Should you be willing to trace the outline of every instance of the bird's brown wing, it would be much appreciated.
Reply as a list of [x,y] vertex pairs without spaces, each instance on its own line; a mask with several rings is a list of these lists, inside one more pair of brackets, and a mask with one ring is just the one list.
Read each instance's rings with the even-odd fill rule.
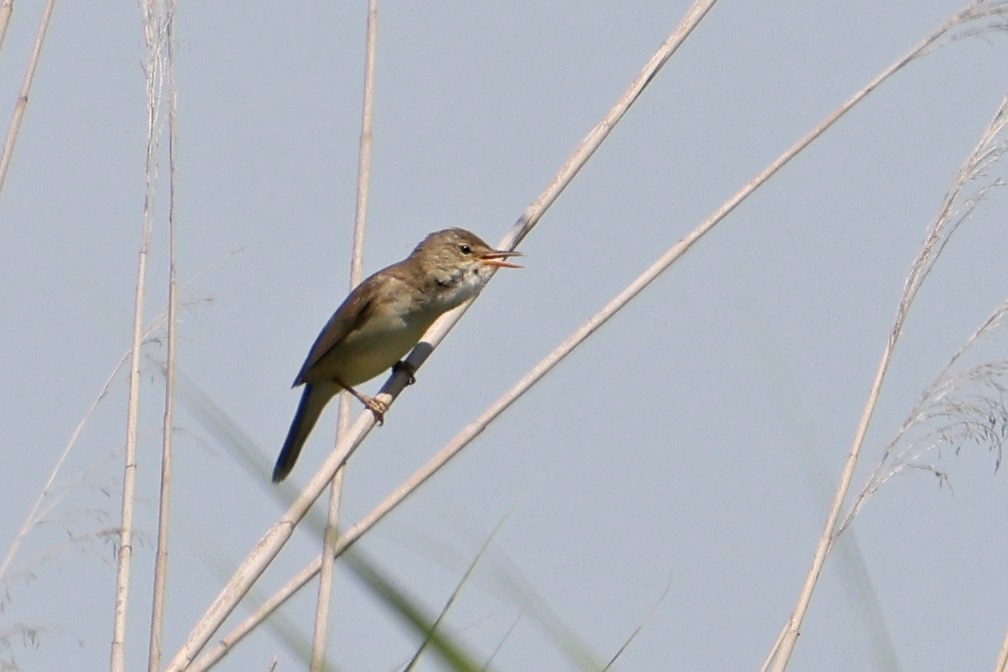
[[306,382],[305,375],[310,368],[326,355],[330,349],[358,327],[366,319],[371,306],[371,301],[364,296],[364,292],[360,291],[361,286],[357,287],[336,310],[318,336],[310,351],[293,384],[295,387]]

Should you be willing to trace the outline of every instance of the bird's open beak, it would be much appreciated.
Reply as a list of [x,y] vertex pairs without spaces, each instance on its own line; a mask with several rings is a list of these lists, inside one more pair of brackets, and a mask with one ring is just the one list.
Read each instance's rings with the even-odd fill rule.
[[505,251],[495,250],[481,256],[480,260],[488,265],[503,268],[522,268],[522,266],[506,261],[507,258],[513,256],[524,256],[519,251]]

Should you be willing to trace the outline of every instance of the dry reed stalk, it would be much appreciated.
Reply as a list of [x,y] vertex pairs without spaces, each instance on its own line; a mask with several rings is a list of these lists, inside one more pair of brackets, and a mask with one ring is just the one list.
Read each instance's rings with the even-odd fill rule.
[[[884,450],[882,458],[837,530],[837,536],[848,527],[869,497],[891,478],[906,468],[918,468],[935,474],[941,482],[947,483],[946,475],[935,467],[916,462],[922,455],[948,444],[957,450],[968,441],[989,444],[997,453],[995,468],[1000,466],[1003,445],[1008,429],[1008,409],[1005,402],[1005,380],[1008,376],[1008,361],[988,362],[962,370],[955,369],[961,358],[981,340],[1003,326],[1008,316],[1008,299],[1000,304],[951,357],[932,382],[922,393],[894,437]],[[994,190],[1008,185],[1004,177],[991,178],[991,173],[1008,153],[1008,95],[1006,95],[978,144],[961,168],[943,202],[909,274],[899,308],[900,320],[907,313],[913,298],[951,238],[973,215],[979,204]],[[967,195],[965,188],[982,180],[987,180]]]
[[[934,241],[929,238],[909,277],[891,330],[884,348],[833,499],[823,530],[818,540],[814,556],[792,613],[769,653],[761,669],[781,672],[786,668],[798,638],[800,629],[827,556],[836,538],[841,512],[852,482],[853,476],[895,347],[901,333],[904,320],[918,288],[933,264],[933,253],[939,253],[943,245],[933,248]],[[1005,20],[1008,15],[1008,2],[977,2],[958,12],[855,95],[851,100],[859,100],[875,89],[879,84],[911,62],[941,46],[957,40],[984,34],[993,29],[1005,30]],[[962,28],[960,33],[952,32]]]
[[1007,631],[1003,642],[995,668],[995,672],[1008,672],[1008,633]]
[[165,65],[168,93],[168,154],[169,170],[168,231],[169,235],[168,248],[169,267],[167,311],[166,358],[164,369],[165,385],[164,412],[162,430],[162,452],[158,512],[158,524],[153,583],[148,658],[148,672],[156,672],[160,668],[169,548],[168,530],[170,519],[170,501],[172,469],[172,449],[174,406],[176,319],[177,302],[176,253],[177,125],[177,94],[173,39],[175,11],[175,0],[168,0],[165,7],[164,32],[166,60]]
[[153,0],[140,3],[139,7],[143,20],[147,58],[144,66],[147,98],[147,138],[145,162],[145,188],[141,245],[139,250],[130,361],[130,372],[124,457],[120,536],[116,575],[113,631],[110,649],[110,672],[123,672],[125,668],[125,648],[126,620],[131,572],[136,476],[136,453],[139,398],[140,356],[148,256],[153,225],[160,110],[163,79],[163,38]]
[[0,50],[2,48],[3,43],[13,10],[13,0],[2,0],[0,3]]
[[[350,291],[360,283],[363,275],[363,248],[370,178],[373,117],[373,83],[377,25],[377,0],[369,0],[366,24],[366,36],[361,131],[359,147],[358,180],[349,284]],[[325,669],[326,640],[331,599],[335,555],[334,550],[338,534],[340,504],[345,467],[339,468],[333,476],[330,487],[330,496],[326,529],[323,535],[323,557],[331,559],[320,574],[310,668],[311,672],[319,672]],[[339,395],[339,418],[334,441],[337,445],[340,438],[348,430],[352,403],[351,396],[344,392]]]
[[[42,47],[54,6],[56,0],[48,0],[43,10],[29,62],[22,85],[21,91],[15,106],[2,154],[0,154],[0,193],[3,187],[17,137],[28,102],[30,89],[33,82]],[[0,41],[6,30],[6,23],[9,19],[12,9],[12,2],[0,4],[0,19],[4,20],[3,28],[4,33],[0,35]]]

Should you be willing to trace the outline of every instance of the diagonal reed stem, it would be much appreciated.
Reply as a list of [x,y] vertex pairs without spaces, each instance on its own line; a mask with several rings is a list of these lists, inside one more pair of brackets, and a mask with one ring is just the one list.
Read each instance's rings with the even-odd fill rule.
[[[9,127],[8,132],[0,159],[0,193],[2,191],[23,117],[27,106],[31,87],[40,56],[41,50],[55,4],[55,0],[48,0],[43,10],[28,66],[23,81],[21,91],[16,103]],[[0,3],[0,27],[3,31],[0,35],[1,43],[12,11],[13,1]]]

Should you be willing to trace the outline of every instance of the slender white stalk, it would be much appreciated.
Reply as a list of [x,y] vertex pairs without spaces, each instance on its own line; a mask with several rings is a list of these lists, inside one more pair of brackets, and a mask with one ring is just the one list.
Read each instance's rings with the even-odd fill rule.
[[1008,672],[1008,631],[1007,631],[1001,648],[995,670],[995,672]]
[[619,121],[672,55],[691,33],[718,0],[695,0],[673,32],[662,44],[606,115],[586,136],[556,174],[550,183],[537,199],[530,204],[509,233],[497,246],[501,249],[511,249],[527,235],[550,206],[594,153]]
[[151,230],[149,218],[143,226],[143,238],[139,255],[134,308],[134,323],[130,362],[130,376],[127,415],[126,440],[124,456],[123,490],[122,494],[120,539],[117,557],[117,569],[113,635],[111,645],[111,660],[110,669],[114,672],[123,672],[124,666],[125,622],[132,555],[133,511],[135,487],[137,423],[139,401],[140,324],[142,324],[147,257]]
[[369,0],[366,28],[366,43],[361,126],[361,133],[359,145],[358,180],[355,209],[355,223],[353,233],[353,252],[350,273],[350,289],[354,288],[361,281],[363,274],[363,258],[364,236],[367,214],[371,168],[373,128],[373,100],[374,72],[377,32],[377,0]]
[[43,513],[42,504],[53,491],[53,486],[56,478],[89,419],[90,419],[101,400],[106,397],[116,376],[127,361],[129,356],[128,351],[120,360],[103,384],[99,392],[72,433],[70,438],[56,462],[38,496],[0,564],[0,584],[3,583],[11,565],[29,531],[33,528],[43,515],[51,509],[51,504]]
[[[835,541],[838,523],[864,442],[896,344],[902,331],[902,326],[920,283],[930,269],[929,263],[915,268],[905,289],[872,383],[822,532],[818,540],[814,556],[792,613],[762,666],[763,671],[783,672],[787,666],[799,635],[802,624],[827,556]],[[865,97],[886,79],[920,56],[940,45],[943,39],[958,39],[949,32],[968,21],[981,20],[1008,11],[1008,3],[976,3],[960,11],[914,47],[903,57],[884,71],[845,104],[846,108]],[[966,32],[967,37],[981,33]]]
[[[980,426],[987,426],[991,419],[1004,415],[997,410],[1001,403],[985,404],[973,403],[960,405],[955,402],[955,393],[970,385],[982,384],[985,379],[980,370],[994,375],[995,364],[954,374],[953,369],[963,355],[981,339],[1001,326],[1008,315],[1008,300],[1005,300],[951,357],[929,386],[925,389],[894,437],[883,451],[882,459],[838,527],[836,534],[841,534],[851,523],[866,502],[886,481],[904,468],[917,465],[913,456],[968,435],[979,436]],[[1004,177],[990,180],[971,193],[964,193],[966,187],[984,179],[1008,153],[1008,94],[1003,99],[991,123],[970,155],[961,167],[936,216],[908,276],[895,321],[900,329],[916,294],[952,237],[962,224],[972,218],[976,209],[992,190],[1006,186]],[[908,438],[911,431],[934,421],[938,417],[948,418],[951,411],[959,428],[951,431],[940,427],[920,437]],[[989,379],[993,400],[999,399],[998,385]],[[971,418],[983,418],[978,423]]]
[[[369,0],[367,16],[361,132],[359,148],[358,182],[349,286],[351,290],[359,284],[363,275],[363,246],[370,178],[373,117],[373,82],[377,27],[377,0]],[[329,560],[323,563],[318,588],[316,614],[310,668],[311,672],[320,672],[325,669],[326,643],[328,628],[328,619],[331,605],[335,554],[334,550],[337,539],[342,488],[345,471],[345,466],[338,469],[332,480],[326,529],[323,538],[322,556]],[[339,394],[339,418],[335,439],[336,444],[349,428],[352,399],[346,392]]]
[[[361,415],[281,519],[263,537],[195,626],[167,669],[172,672],[187,669],[215,632],[290,537],[294,528],[331,478],[375,424],[374,414],[366,412]],[[717,0],[697,1],[673,33],[662,45],[600,124],[593,128],[536,201],[532,203],[498,247],[510,249],[529,232],[601,143],[664,64]],[[415,369],[419,368],[468,308],[471,302],[444,315],[434,324],[406,361]],[[406,384],[407,375],[397,372],[381,390],[382,402],[391,403]],[[336,548],[344,545],[341,539]]]
[[13,0],[2,0],[0,3],[0,50],[2,47],[3,43],[10,20],[13,7]]
[[158,131],[158,112],[160,104],[162,69],[160,29],[154,6],[154,0],[148,0],[139,6],[143,18],[147,56],[145,67],[147,90],[147,139],[145,165],[145,193],[143,211],[142,238],[138,258],[130,364],[130,375],[124,457],[120,539],[117,561],[113,632],[110,649],[110,672],[123,672],[125,668],[125,649],[126,617],[131,573],[134,505],[137,466],[136,461],[137,426],[138,422],[141,345],[146,279],[146,271],[154,213],[154,201],[157,165]]
[[160,669],[169,548],[170,495],[171,491],[174,400],[177,291],[176,270],[176,248],[177,126],[176,122],[177,102],[173,40],[175,0],[169,0],[165,9],[165,44],[168,97],[168,159],[169,163],[168,242],[169,272],[168,285],[164,412],[162,434],[162,452],[157,543],[155,560],[148,658],[148,672],[156,672]]
[[[29,94],[39,59],[41,50],[56,0],[48,0],[43,10],[32,51],[19,96],[15,106],[2,154],[0,158],[0,193],[2,191],[16,140],[29,99]],[[3,19],[3,31],[0,35],[1,43],[12,9],[12,1],[0,4],[0,19]]]

